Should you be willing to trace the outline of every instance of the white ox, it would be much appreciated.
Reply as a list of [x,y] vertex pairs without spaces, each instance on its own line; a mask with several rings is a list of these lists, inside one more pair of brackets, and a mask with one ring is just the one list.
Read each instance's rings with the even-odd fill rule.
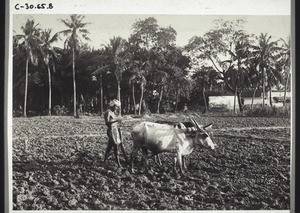
[[178,161],[181,174],[183,171],[183,167],[186,169],[184,156],[188,155],[194,150],[195,146],[200,145],[198,146],[214,149],[216,145],[212,141],[209,135],[206,130],[211,128],[212,124],[205,126],[200,126],[194,119],[190,119],[195,127],[190,127],[186,128],[184,124],[180,123],[176,125],[162,124],[150,122],[143,122],[134,126],[131,133],[133,141],[133,149],[131,155],[131,169],[134,173],[133,164],[133,160],[137,153],[139,149],[142,149],[143,155],[143,160],[147,168],[148,167],[147,160],[148,155],[147,152],[148,150],[152,151],[153,155],[157,155],[162,152],[169,152],[176,153],[176,156],[174,158],[174,170]]

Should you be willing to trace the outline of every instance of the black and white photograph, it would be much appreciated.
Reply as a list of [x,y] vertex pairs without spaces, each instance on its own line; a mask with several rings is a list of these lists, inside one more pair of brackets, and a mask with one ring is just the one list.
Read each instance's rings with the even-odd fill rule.
[[[239,5],[233,13],[228,12],[207,14],[203,12],[171,13],[166,9],[151,13],[144,9],[127,12],[120,9],[110,12],[81,9],[77,0],[72,3],[79,6],[67,8],[69,3],[63,2],[59,12],[55,12],[60,2],[18,1],[10,4],[10,18],[8,86],[8,135],[7,139],[8,157],[8,211],[27,210],[45,211],[62,210],[79,212],[91,210],[162,210],[177,211],[181,210],[198,211],[269,211],[290,212],[293,201],[292,189],[293,145],[293,89],[294,75],[292,59],[293,40],[291,11],[271,9],[272,13],[248,14],[249,1],[243,6]],[[290,1],[268,0],[270,8],[279,8],[284,1],[290,9]],[[156,8],[153,3],[149,3],[149,8]],[[109,8],[109,1],[104,5]]]

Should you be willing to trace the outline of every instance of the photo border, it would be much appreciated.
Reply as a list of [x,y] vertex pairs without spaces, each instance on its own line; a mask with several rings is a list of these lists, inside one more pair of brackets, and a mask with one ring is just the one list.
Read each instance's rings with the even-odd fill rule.
[[[4,149],[4,166],[5,174],[4,178],[5,188],[5,212],[15,212],[12,207],[12,152],[11,148],[12,136],[12,56],[12,34],[12,15],[17,13],[13,9],[12,5],[18,2],[23,2],[20,0],[18,1],[14,0],[12,1],[6,0],[5,9],[5,39],[5,50],[4,97]],[[296,94],[295,63],[295,10],[294,12],[295,4],[295,0],[291,0],[290,5],[292,49],[292,78],[292,97],[291,103],[292,107],[291,124],[291,176],[290,199],[291,201],[290,212],[295,212],[295,153],[296,155],[295,146],[295,106]],[[78,9],[76,5],[81,0],[76,0],[71,2],[54,0],[44,2],[59,2],[70,5]],[[172,10],[178,11],[174,14],[179,14],[185,11],[182,7]],[[236,3],[237,2],[244,2],[246,1],[230,0],[221,0],[224,2]],[[117,10],[110,10],[110,13],[114,14],[118,14],[120,10],[124,9],[124,7]],[[170,0],[169,2],[176,4],[181,4],[179,0]],[[197,2],[196,0],[189,0],[187,1],[180,1],[186,3]],[[51,11],[43,11],[43,14],[51,14]],[[163,6],[159,5],[158,8],[168,5],[165,0]],[[173,14],[171,9],[164,14]],[[40,1],[35,1],[29,0],[28,3],[35,3]],[[103,2],[103,0],[94,0],[91,2]],[[191,9],[195,12],[199,7],[195,7]],[[217,209],[212,211],[205,211],[208,212],[219,212]],[[113,1],[116,5],[122,1]],[[273,2],[284,2],[281,0],[279,1],[273,0]],[[264,0],[268,2],[272,2],[272,0]],[[33,212],[45,212],[36,210]],[[154,2],[158,4],[159,1],[155,0]],[[229,211],[232,212],[240,212],[239,210],[235,211]],[[238,12],[243,12],[239,8]],[[264,13],[261,11],[256,11],[259,13]],[[64,12],[63,14],[68,14],[68,12]],[[240,211],[244,213],[249,211]],[[255,0],[247,0],[253,2]],[[142,2],[146,0],[139,1],[137,2]],[[76,13],[80,12],[80,10],[75,12]],[[81,13],[82,14],[90,14],[88,13]],[[137,3],[141,5],[144,3]],[[133,3],[138,1],[134,0]],[[151,10],[151,7],[147,8]],[[51,212],[55,212],[52,209]]]

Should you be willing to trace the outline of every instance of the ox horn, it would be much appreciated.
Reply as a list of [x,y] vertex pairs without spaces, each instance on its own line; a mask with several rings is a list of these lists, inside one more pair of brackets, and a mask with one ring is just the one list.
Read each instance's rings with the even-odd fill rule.
[[190,118],[191,122],[199,129],[204,129],[192,118]]
[[209,129],[211,125],[212,127],[213,123],[211,123],[207,125],[202,128],[205,129],[209,127]]

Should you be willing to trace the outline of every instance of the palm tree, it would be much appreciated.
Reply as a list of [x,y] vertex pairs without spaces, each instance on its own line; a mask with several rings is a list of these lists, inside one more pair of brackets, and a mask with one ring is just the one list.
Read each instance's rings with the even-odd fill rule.
[[283,47],[283,55],[282,59],[283,67],[285,78],[285,82],[284,89],[285,87],[284,94],[284,99],[283,106],[285,106],[286,102],[286,94],[288,86],[288,84],[290,77],[291,59],[291,53],[290,48],[291,50],[290,41],[290,37],[287,42],[282,39],[279,39],[284,42]]
[[266,70],[267,76],[268,76],[267,81],[268,88],[270,89],[269,92],[269,96],[270,106],[272,106],[272,88],[273,86],[277,86],[282,83],[283,83],[283,74],[285,74],[281,72],[281,68],[279,63],[276,59],[275,63]]
[[214,67],[208,67],[202,66],[200,69],[196,70],[196,74],[195,72],[192,77],[194,80],[196,84],[202,92],[202,94],[204,101],[205,108],[203,112],[204,113],[206,113],[208,109],[208,105],[206,100],[206,91],[211,89],[214,85],[217,85],[217,81],[219,76],[219,73],[212,68]]
[[188,86],[189,85],[185,76],[180,68],[176,66],[172,66],[171,68],[173,72],[171,78],[170,77],[171,83],[171,87],[172,89],[172,86],[175,91],[175,107],[174,112],[177,112],[178,104],[181,93],[185,90]]
[[264,35],[262,32],[258,39],[258,45],[251,47],[254,49],[253,53],[258,60],[258,63],[260,71],[262,75],[262,86],[263,98],[262,103],[263,101],[263,108],[265,105],[265,90],[267,74],[267,69],[271,69],[270,68],[274,63],[274,51],[278,49],[277,45],[277,41],[273,42],[270,41],[271,37],[266,32]]
[[107,65],[102,65],[104,66],[99,66],[91,75],[96,77],[96,80],[99,79],[100,93],[100,113],[102,114],[104,112],[103,107],[103,81],[102,79],[103,77],[107,72],[109,68],[109,66]]
[[[235,99],[238,98],[238,103],[240,111],[241,112],[243,112],[243,105],[241,101],[241,94],[248,84],[250,82],[248,76],[248,70],[246,69],[249,59],[250,52],[249,50],[251,43],[247,34],[241,33],[243,34],[237,33],[237,37],[236,39],[235,46],[233,49],[233,51],[229,50],[229,54],[231,55],[233,70],[229,69],[228,71],[230,78],[231,78],[235,79],[232,88],[234,88],[235,95],[234,98]],[[236,101],[234,100],[234,112],[235,110],[235,105]],[[228,83],[227,86],[229,86]]]
[[140,99],[139,110],[138,114],[140,115],[141,114],[141,110],[143,101],[144,90],[146,82],[146,81],[145,77],[141,74],[140,73],[137,77],[138,81],[136,82],[140,84],[141,92]]
[[58,33],[55,33],[51,38],[51,29],[47,29],[42,32],[41,37],[43,43],[41,47],[43,58],[44,61],[47,68],[48,73],[49,89],[49,100],[48,111],[48,115],[51,115],[52,97],[51,93],[52,89],[51,84],[51,75],[50,64],[50,60],[52,60],[53,71],[54,70],[55,70],[54,58],[58,57],[57,56],[57,54],[55,51],[52,46],[52,43],[58,40]]
[[34,20],[30,20],[28,19],[25,25],[25,26],[20,27],[24,34],[16,35],[13,37],[20,42],[22,43],[18,43],[18,44],[20,48],[24,48],[26,56],[25,75],[25,82],[24,103],[23,114],[26,118],[27,116],[27,104],[28,84],[28,77],[29,69],[28,71],[29,63],[30,62],[34,65],[38,65],[38,56],[40,40],[39,38],[40,30]]
[[136,65],[133,70],[133,73],[129,80],[129,85],[133,86],[132,87],[132,95],[133,97],[134,111],[136,115],[136,110],[135,105],[136,107],[135,92],[135,86],[133,85],[137,84],[140,85],[140,89],[141,91],[139,105],[138,115],[142,114],[141,113],[141,111],[143,100],[144,89],[147,81],[146,82],[146,78],[144,76],[144,70],[143,70]]
[[253,109],[254,99],[256,95],[257,89],[260,89],[260,76],[257,59],[256,58],[252,58],[252,59],[248,61],[246,70],[247,69],[249,81],[250,83],[249,88],[254,88],[252,97],[251,106],[251,110]]
[[[105,54],[107,55],[107,59],[110,63],[110,71],[115,75],[117,83],[117,98],[121,103],[121,88],[120,86],[122,78],[122,73],[126,70],[130,55],[128,52],[128,48],[125,40],[120,37],[113,37],[108,45],[105,46]],[[121,108],[120,111],[121,113]]]
[[137,68],[134,68],[133,70],[133,74],[130,78],[129,81],[129,85],[130,85],[132,89],[132,93],[133,103],[134,112],[135,116],[137,114],[136,107],[135,89],[135,85],[137,82],[137,72],[138,74]]
[[165,84],[167,80],[168,75],[167,72],[161,70],[157,70],[158,75],[160,78],[160,82],[157,84],[160,85],[159,99],[157,105],[157,109],[156,113],[157,113],[161,112],[158,110],[160,110],[160,106],[162,99],[165,88]]
[[86,22],[86,23],[82,22],[82,21],[85,17],[86,16],[73,14],[74,15],[70,15],[70,20],[68,19],[65,20],[61,19],[62,23],[64,23],[69,29],[59,32],[66,36],[68,36],[64,43],[66,48],[71,48],[72,52],[72,60],[73,80],[73,99],[74,97],[73,106],[74,116],[76,116],[76,104],[77,106],[76,97],[76,86],[75,65],[75,54],[79,47],[82,42],[82,38],[86,40],[90,40],[87,36],[87,34],[90,34],[88,30],[83,27],[90,23]]

